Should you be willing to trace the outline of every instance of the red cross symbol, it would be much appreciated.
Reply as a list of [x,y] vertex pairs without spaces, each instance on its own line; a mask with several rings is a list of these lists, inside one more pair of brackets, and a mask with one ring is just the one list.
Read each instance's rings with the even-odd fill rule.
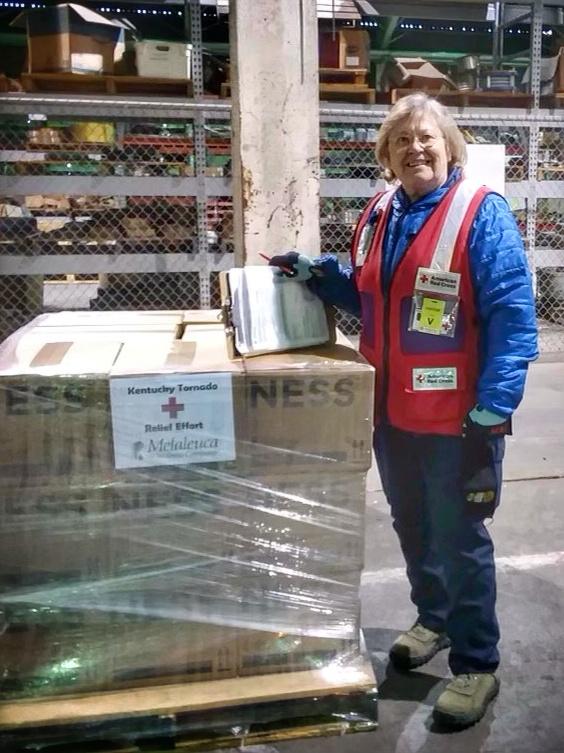
[[421,275],[420,276],[420,282],[424,284],[428,282],[429,280],[429,279],[428,275],[424,274],[423,274]]
[[450,322],[444,322],[442,325],[443,330],[447,331],[450,328],[451,324]]
[[184,404],[177,403],[175,397],[170,397],[167,404],[161,405],[161,411],[169,414],[170,419],[177,419],[178,413],[184,411]]

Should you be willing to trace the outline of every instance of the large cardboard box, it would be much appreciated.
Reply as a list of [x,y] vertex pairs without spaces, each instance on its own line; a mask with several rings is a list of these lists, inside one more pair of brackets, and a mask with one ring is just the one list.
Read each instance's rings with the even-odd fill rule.
[[176,79],[191,79],[191,45],[186,43],[152,39],[135,42],[135,47],[137,74],[143,77],[152,77]]
[[5,631],[0,638],[0,665],[3,671],[0,693],[1,699],[116,689],[154,683],[189,682],[237,676],[240,632],[219,626],[174,620],[162,620],[91,611],[44,609],[39,617],[23,612],[11,622],[9,613]]
[[166,350],[171,348],[183,329],[182,312],[61,312],[41,315],[6,340],[0,348],[0,413],[15,432],[11,437],[6,431],[0,440],[0,488],[14,488],[22,490],[35,483],[60,485],[61,478],[76,484],[85,475],[98,481],[106,476],[112,467],[111,422],[108,410],[108,375],[121,352],[142,352],[152,348]]
[[256,476],[244,479],[225,474],[181,469],[157,476],[111,483],[51,486],[29,485],[24,489],[3,490],[0,508],[0,574],[4,586],[38,587],[57,580],[95,582],[135,568],[138,563],[146,568],[159,568],[165,558],[170,563],[193,563],[193,572],[227,571],[241,583],[263,580],[273,587],[274,579],[285,574],[304,579],[321,577],[347,579],[350,573],[358,573],[363,566],[364,473],[330,474],[321,477],[304,474]]
[[361,471],[370,468],[372,445],[372,417],[373,371],[355,350],[337,343],[308,349],[307,355],[298,351],[250,358],[245,360],[245,428],[243,433],[255,463],[272,468],[292,470],[297,467],[318,468],[320,472],[347,468]]
[[127,24],[107,18],[86,7],[72,3],[28,10],[18,15],[12,23],[13,26],[26,28],[28,49],[28,72],[48,72],[99,73],[109,74],[113,73],[115,46],[124,30],[130,28]]
[[386,66],[385,77],[393,87],[437,91],[447,90],[456,88],[452,80],[423,58],[410,58],[396,57]]
[[314,669],[335,662],[346,662],[358,654],[358,640],[312,637],[174,620],[159,620],[79,610],[62,612],[44,610],[40,617],[21,613],[19,618],[8,624],[0,638],[0,665],[3,671],[0,692],[1,699],[112,690],[149,685],[224,679],[231,677]]
[[334,34],[330,32],[321,32],[319,36],[319,68],[366,69],[370,68],[370,34],[365,30],[350,28],[341,28]]
[[[25,488],[33,479],[57,485],[62,477],[79,484],[94,476],[109,480],[123,477],[123,472],[196,462],[209,462],[238,476],[315,469],[319,472],[366,471],[371,464],[373,369],[352,349],[340,344],[249,359],[229,360],[222,325],[187,325],[181,341],[176,336],[177,321],[161,325],[157,319],[149,325],[141,317],[138,330],[120,331],[121,324],[87,327],[83,318],[80,332],[57,327],[29,326],[21,336],[12,338],[0,349],[0,412],[5,430],[0,438],[0,487]],[[182,419],[204,409],[200,403],[214,386],[206,374],[225,386],[214,394],[223,394],[224,404],[208,407],[209,421],[225,425],[233,448],[222,453],[188,453],[207,431],[201,420],[190,423]],[[186,382],[199,377],[201,385],[177,384],[176,373]],[[111,390],[125,390],[124,397],[111,399]],[[216,445],[227,446],[221,437],[216,439]],[[226,416],[232,413],[232,429]]]

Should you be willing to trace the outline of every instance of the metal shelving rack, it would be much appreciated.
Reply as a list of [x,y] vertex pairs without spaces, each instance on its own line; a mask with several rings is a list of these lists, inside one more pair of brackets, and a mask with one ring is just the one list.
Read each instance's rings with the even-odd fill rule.
[[[219,303],[218,272],[234,265],[230,233],[230,181],[228,164],[223,172],[209,163],[215,146],[225,153],[229,148],[230,102],[203,99],[199,0],[189,0],[189,16],[194,54],[194,100],[147,97],[117,97],[16,94],[0,94],[0,117],[3,121],[3,144],[0,148],[0,195],[23,203],[23,196],[65,196],[72,202],[88,196],[94,205],[106,197],[118,198],[117,207],[83,210],[82,215],[98,218],[94,224],[116,234],[112,242],[93,242],[75,222],[57,231],[0,242],[0,281],[74,275],[123,281],[109,298],[108,307],[176,307],[183,293],[185,307],[216,307]],[[560,267],[564,277],[564,243],[560,239],[564,225],[564,182],[558,169],[564,158],[564,112],[539,109],[542,1],[534,0],[532,18],[532,84],[535,101],[532,110],[489,108],[453,109],[453,115],[471,139],[507,142],[506,195],[516,211],[533,270],[554,270],[555,278],[538,277],[539,314],[550,322],[542,325],[544,350],[564,350],[564,281],[560,284]],[[321,103],[321,216],[323,247],[346,259],[351,232],[362,203],[384,184],[370,159],[377,128],[389,107]],[[29,120],[30,115],[43,117],[46,124],[69,120],[79,123],[112,123],[121,152],[91,144],[69,144],[83,156],[102,151],[96,175],[48,175],[40,160],[34,162],[30,175],[30,163],[9,162],[18,156],[50,152],[49,147],[26,148],[17,129],[29,128],[43,121]],[[136,128],[162,129],[163,122],[171,126],[161,142],[177,150],[171,175],[161,154],[124,145],[126,135]],[[24,320],[47,308],[89,307],[94,289],[85,298],[72,284],[52,289],[28,308]],[[117,226],[130,218],[152,223],[152,238],[128,238]],[[9,285],[0,286],[0,308],[5,312],[21,309],[21,293],[9,300]],[[167,241],[165,231],[184,222],[190,231],[181,240]],[[145,161],[158,168],[159,174],[139,174]],[[342,319],[343,327],[353,333],[358,324],[349,319]],[[168,294],[174,280],[178,280],[177,298]],[[184,128],[183,138],[175,142],[174,129]],[[82,213],[73,208],[73,217]]]

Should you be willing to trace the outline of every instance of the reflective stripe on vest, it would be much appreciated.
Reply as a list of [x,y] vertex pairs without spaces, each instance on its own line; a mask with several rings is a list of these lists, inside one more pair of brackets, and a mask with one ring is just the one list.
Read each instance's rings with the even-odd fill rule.
[[466,213],[480,185],[465,179],[458,184],[456,193],[448,210],[433,256],[430,268],[446,272],[450,271],[456,240]]

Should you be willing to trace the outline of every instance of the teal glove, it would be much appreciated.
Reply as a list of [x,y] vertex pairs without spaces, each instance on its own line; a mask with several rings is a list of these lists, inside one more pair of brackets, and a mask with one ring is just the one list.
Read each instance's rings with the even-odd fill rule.
[[269,261],[269,266],[273,266],[278,268],[276,275],[282,279],[290,279],[303,282],[308,280],[319,270],[311,259],[307,256],[298,252],[293,251],[271,257]]
[[479,405],[476,405],[469,413],[468,415],[472,422],[481,426],[489,427],[498,425],[507,421],[507,417],[504,417],[486,409]]

